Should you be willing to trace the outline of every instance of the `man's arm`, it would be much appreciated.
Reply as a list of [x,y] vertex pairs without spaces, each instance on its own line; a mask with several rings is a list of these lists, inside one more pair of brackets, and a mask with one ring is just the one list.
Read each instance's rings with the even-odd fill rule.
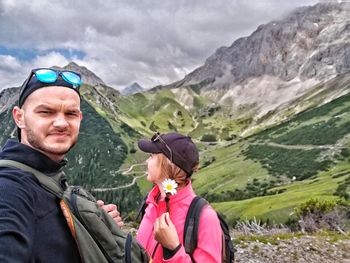
[[33,201],[26,188],[17,182],[4,178],[0,178],[0,262],[26,262],[30,258],[31,250],[33,245],[34,227],[35,218],[33,206]]

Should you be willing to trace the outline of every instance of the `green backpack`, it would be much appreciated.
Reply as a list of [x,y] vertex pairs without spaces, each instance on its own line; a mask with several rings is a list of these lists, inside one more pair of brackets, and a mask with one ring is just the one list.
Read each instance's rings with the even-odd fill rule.
[[10,160],[0,160],[0,166],[5,167],[14,167],[32,173],[37,178],[44,189],[53,194],[60,199],[60,205],[72,234],[76,241],[82,261],[85,263],[113,263],[117,262],[134,263],[147,263],[152,262],[144,248],[129,234],[124,233],[109,215],[97,205],[94,197],[88,192],[81,187],[73,186],[68,186],[66,190],[63,190],[59,183],[59,179],[64,175],[63,172],[53,177],[48,176],[28,166],[18,162]]

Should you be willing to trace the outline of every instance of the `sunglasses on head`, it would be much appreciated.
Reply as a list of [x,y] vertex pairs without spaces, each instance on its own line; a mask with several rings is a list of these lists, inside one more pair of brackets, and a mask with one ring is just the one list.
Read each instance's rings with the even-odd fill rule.
[[79,91],[79,88],[82,82],[80,74],[73,72],[74,71],[62,70],[62,71],[49,68],[40,68],[36,69],[33,69],[25,82],[22,86],[22,88],[20,93],[21,95],[26,88],[28,83],[31,79],[34,74],[38,80],[43,83],[52,83],[56,82],[59,76],[65,81],[70,84],[73,85],[73,88]]
[[173,152],[166,142],[162,139],[161,134],[158,132],[154,134],[151,139],[152,142],[156,142],[158,141],[164,144],[168,151],[169,151],[170,155],[170,161],[173,162]]

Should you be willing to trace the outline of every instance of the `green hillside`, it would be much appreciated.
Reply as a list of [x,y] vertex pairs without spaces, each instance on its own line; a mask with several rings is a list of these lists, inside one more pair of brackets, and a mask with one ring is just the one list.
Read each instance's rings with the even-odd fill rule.
[[210,200],[216,208],[232,221],[238,218],[249,219],[255,217],[283,222],[287,220],[288,216],[296,206],[312,197],[327,198],[335,198],[339,196],[346,198],[350,201],[350,161],[349,157],[350,137],[350,95],[346,95],[322,106],[299,114],[289,121],[250,137],[230,145],[218,145],[214,148],[205,152],[202,164],[209,163],[194,176],[194,186],[198,193]]

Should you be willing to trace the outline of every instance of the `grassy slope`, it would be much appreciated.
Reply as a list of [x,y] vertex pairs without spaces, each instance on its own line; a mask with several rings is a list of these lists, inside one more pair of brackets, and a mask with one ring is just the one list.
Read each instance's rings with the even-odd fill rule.
[[195,189],[198,194],[203,195],[206,193],[213,191],[221,191],[244,187],[248,181],[252,181],[253,178],[266,179],[270,177],[267,172],[267,171],[262,168],[261,164],[252,160],[247,159],[247,161],[240,151],[247,146],[243,143],[239,143],[226,147],[218,145],[215,149],[211,149],[203,153],[201,157],[202,160],[201,165],[207,160],[215,156],[216,160],[208,166],[203,168],[193,177]]
[[346,162],[338,165],[329,171],[320,173],[317,177],[317,179],[306,180],[293,183],[279,187],[287,190],[280,194],[269,196],[259,197],[246,200],[217,203],[212,204],[216,209],[224,214],[228,218],[232,220],[238,217],[242,219],[251,219],[254,217],[265,219],[269,218],[276,222],[285,222],[287,218],[296,206],[305,201],[311,198],[317,198],[321,199],[332,198],[337,198],[333,195],[338,184],[344,180],[345,176],[337,178],[333,178],[332,175],[341,171],[347,170],[350,174],[350,165]]
[[[254,178],[265,180],[275,178],[276,174],[280,177],[282,186],[276,187],[269,190],[284,189],[284,192],[279,194],[253,198],[246,200],[213,203],[213,206],[225,215],[231,221],[239,217],[245,219],[256,217],[264,219],[269,218],[277,222],[283,222],[297,205],[312,197],[327,198],[335,198],[334,194],[337,186],[350,175],[350,161],[339,153],[343,150],[349,149],[349,140],[346,135],[350,133],[350,95],[346,95],[330,103],[298,115],[293,120],[270,129],[240,142],[227,147],[219,147],[206,151],[203,155],[204,161],[214,155],[216,160],[208,166],[200,170],[198,174],[194,176],[194,187],[198,193],[204,195],[213,191],[224,191],[237,188],[243,189],[246,184]],[[271,142],[300,147],[301,149],[285,149],[277,147],[263,146],[271,151],[275,148],[277,152],[283,153],[286,159],[280,160],[281,155],[271,157],[263,153],[253,160],[246,157],[246,149],[258,143],[262,146]],[[283,173],[283,169],[287,167],[284,163],[289,164],[292,152],[301,152],[294,155],[295,163],[290,165],[289,169],[298,171],[295,166],[304,165],[303,170],[309,172],[308,179],[294,182]],[[316,154],[317,158],[314,158],[307,162],[305,161],[309,154],[315,154],[315,150],[302,149],[301,145],[330,145],[336,146],[331,149],[320,149],[320,154]],[[332,161],[328,170],[324,171],[318,163],[325,160]],[[345,173],[339,177],[335,176],[340,173]]]

